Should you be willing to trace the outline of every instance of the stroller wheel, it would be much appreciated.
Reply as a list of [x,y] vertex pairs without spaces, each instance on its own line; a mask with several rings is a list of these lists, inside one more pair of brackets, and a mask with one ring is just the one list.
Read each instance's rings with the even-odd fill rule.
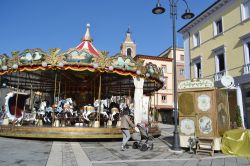
[[148,148],[147,143],[146,145],[145,143],[141,145],[140,150],[142,151],[146,151]]
[[132,148],[134,149],[138,149],[139,147],[139,143],[138,142],[134,142]]

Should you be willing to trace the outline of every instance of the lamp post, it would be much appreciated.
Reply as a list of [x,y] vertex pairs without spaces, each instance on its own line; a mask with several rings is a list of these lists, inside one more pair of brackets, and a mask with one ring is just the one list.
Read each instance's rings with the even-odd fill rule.
[[[173,48],[173,67],[174,73],[173,71],[174,77],[174,118],[174,133],[173,131],[174,137],[174,142],[172,148],[172,149],[177,151],[180,150],[180,145],[179,134],[177,126],[178,125],[177,118],[178,114],[177,113],[177,87],[176,62],[176,28],[177,10],[177,6],[178,0],[169,0],[170,6],[170,13],[172,21],[172,32],[173,38],[172,42]],[[185,2],[187,9],[186,9],[184,14],[181,17],[184,19],[190,19],[194,17],[194,14],[190,12],[190,10],[186,1],[187,0],[182,0]],[[155,14],[161,14],[165,12],[165,8],[163,8],[158,0],[158,1],[155,8],[153,10],[152,8],[152,13]]]

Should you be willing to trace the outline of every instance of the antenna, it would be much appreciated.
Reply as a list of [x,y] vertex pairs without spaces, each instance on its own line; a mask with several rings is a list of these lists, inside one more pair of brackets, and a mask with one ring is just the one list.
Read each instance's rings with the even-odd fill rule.
[[232,76],[228,75],[224,75],[223,77],[222,75],[221,81],[222,85],[227,88],[231,88],[235,86],[234,83],[234,78]]

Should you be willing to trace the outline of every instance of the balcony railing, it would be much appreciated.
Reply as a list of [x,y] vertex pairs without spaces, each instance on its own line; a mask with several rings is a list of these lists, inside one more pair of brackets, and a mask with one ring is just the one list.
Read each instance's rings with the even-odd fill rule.
[[216,80],[214,81],[220,81],[223,75],[224,76],[226,73],[226,71],[225,70],[215,73],[214,79]]
[[250,63],[246,64],[244,66],[244,74],[249,74],[250,72]]

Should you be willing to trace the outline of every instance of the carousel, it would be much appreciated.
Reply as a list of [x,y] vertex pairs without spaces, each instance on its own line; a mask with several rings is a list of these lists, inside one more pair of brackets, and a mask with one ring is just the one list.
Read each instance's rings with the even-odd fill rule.
[[0,66],[1,86],[0,93],[1,97],[0,124],[0,136],[11,137],[34,138],[62,138],[79,139],[112,138],[122,138],[120,127],[120,115],[124,109],[129,109],[131,119],[133,119],[135,124],[143,122],[151,124],[149,130],[152,135],[159,135],[159,128],[151,120],[149,112],[150,104],[149,96],[155,91],[159,90],[163,85],[163,79],[161,69],[152,63],[145,64],[140,60],[135,60],[131,57],[119,54],[109,57],[108,52],[102,51],[98,51],[93,45],[93,41],[89,33],[90,26],[87,25],[86,32],[80,43],[77,47],[61,52],[59,48],[53,48],[46,52],[39,48],[31,49],[27,49],[22,52],[14,51],[11,56],[4,54],[0,56]]

